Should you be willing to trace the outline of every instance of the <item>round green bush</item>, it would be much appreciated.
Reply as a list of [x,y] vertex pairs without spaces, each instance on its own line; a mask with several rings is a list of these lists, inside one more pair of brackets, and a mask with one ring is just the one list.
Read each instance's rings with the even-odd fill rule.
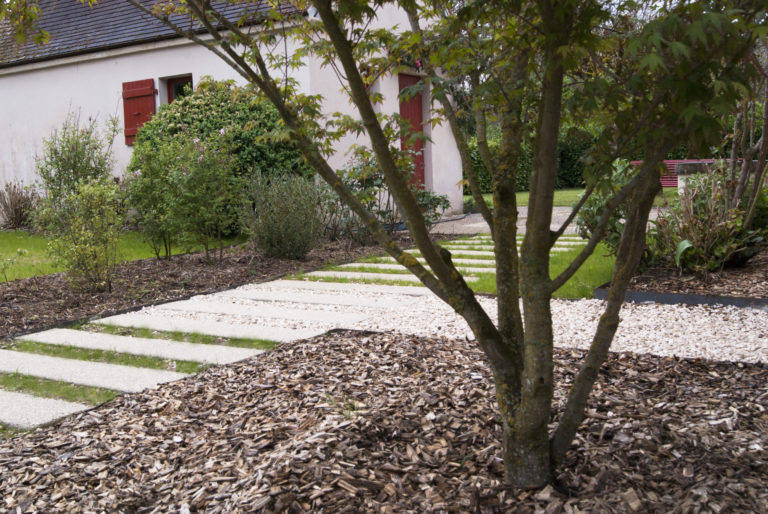
[[137,135],[137,141],[129,171],[142,167],[138,162],[146,152],[153,152],[179,134],[184,133],[190,139],[208,140],[215,133],[226,136],[229,148],[235,159],[236,174],[240,176],[250,176],[257,173],[265,175],[291,173],[307,176],[311,174],[311,169],[304,161],[297,147],[289,142],[271,140],[270,136],[282,131],[282,123],[276,109],[251,87],[238,87],[231,81],[216,81],[204,76],[193,91],[169,104],[163,105],[152,119],[141,127]]

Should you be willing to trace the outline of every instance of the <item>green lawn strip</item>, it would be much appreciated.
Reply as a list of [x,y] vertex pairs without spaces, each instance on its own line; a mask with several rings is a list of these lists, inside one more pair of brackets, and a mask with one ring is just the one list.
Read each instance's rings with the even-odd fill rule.
[[[11,280],[54,273],[63,269],[55,263],[47,251],[48,241],[44,236],[21,230],[0,230],[0,265],[7,263],[4,274],[0,274],[0,281]],[[154,252],[138,232],[131,231],[121,235],[118,245],[118,255],[121,261],[127,261],[155,257]],[[202,246],[196,244],[184,246],[180,245],[173,248],[174,255],[202,250]],[[239,244],[245,241],[243,237],[224,239],[225,245]],[[23,255],[18,254],[18,249],[25,250]]]
[[[479,261],[468,264],[466,263],[454,263],[458,266],[469,267],[477,267],[484,268],[482,267],[495,268],[495,263],[492,263],[493,259],[488,259],[481,255],[478,259],[471,259]],[[371,258],[362,259],[355,263],[366,264],[394,264],[397,262],[388,257],[369,257]],[[402,270],[406,270],[404,266]]]
[[[579,200],[579,196],[586,190],[583,188],[574,188],[570,189],[556,190],[554,193],[553,206],[560,207],[571,207]],[[663,188],[662,192],[657,195],[654,200],[654,206],[663,206],[678,198],[677,188]],[[516,192],[516,205],[519,207],[527,207],[529,204],[529,192]],[[489,193],[482,196],[489,207],[493,206],[493,195]],[[465,195],[464,200],[471,198],[471,195]]]
[[41,397],[52,398],[91,405],[97,405],[111,400],[121,393],[113,390],[74,384],[61,381],[52,380],[16,373],[0,373],[0,388],[10,391],[19,392]]
[[9,439],[19,434],[24,433],[29,431],[0,424],[0,440]]
[[25,341],[13,341],[7,344],[6,349],[55,357],[113,364],[144,368],[178,371],[176,372],[194,374],[208,366],[201,363],[183,360],[173,360],[143,355],[136,355],[96,349],[87,349],[71,346],[46,344],[33,341],[23,340]]
[[[328,270],[328,271],[341,272],[370,273],[374,273],[400,275],[412,275],[407,269],[403,267],[399,269],[393,269],[381,268],[361,265],[359,266],[337,267]],[[460,264],[456,264],[457,268],[471,268],[475,265]],[[463,275],[474,276],[477,272],[463,272]]]
[[230,338],[197,333],[192,333],[173,331],[162,331],[144,328],[125,327],[105,324],[87,324],[79,328],[92,332],[97,332],[130,337],[156,339],[160,339],[199,344],[212,344],[262,350],[272,350],[278,343],[274,341],[257,339],[239,338]]

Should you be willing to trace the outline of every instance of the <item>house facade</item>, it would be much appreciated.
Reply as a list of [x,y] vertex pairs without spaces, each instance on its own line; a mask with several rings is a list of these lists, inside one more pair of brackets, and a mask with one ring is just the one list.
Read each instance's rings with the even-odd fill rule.
[[[101,0],[91,8],[74,0],[41,0],[41,27],[50,32],[50,43],[44,46],[17,46],[10,35],[0,30],[0,125],[0,185],[16,179],[30,185],[36,180],[35,160],[42,152],[44,138],[61,125],[69,113],[78,113],[81,120],[92,118],[103,121],[113,116],[118,118],[122,131],[113,144],[116,176],[122,174],[130,160],[136,131],[163,104],[171,100],[186,83],[194,85],[204,76],[244,83],[243,78],[213,53],[201,46],[179,37],[158,21],[138,11],[123,0]],[[454,211],[460,211],[462,198],[460,158],[450,128],[445,124],[423,128],[429,139],[422,149],[419,179],[428,190],[448,195]],[[305,66],[291,73],[303,92],[323,95],[329,111],[356,114],[335,74],[315,60],[309,60]],[[386,100],[377,107],[384,112],[399,112],[415,126],[430,118],[428,94],[423,94],[404,103],[398,101],[398,91],[418,79],[416,72],[383,77],[374,85]],[[350,136],[338,142],[328,162],[335,168],[343,168],[349,161],[348,150],[352,144],[365,142]],[[389,26],[407,21],[398,12],[381,12],[377,22]]]

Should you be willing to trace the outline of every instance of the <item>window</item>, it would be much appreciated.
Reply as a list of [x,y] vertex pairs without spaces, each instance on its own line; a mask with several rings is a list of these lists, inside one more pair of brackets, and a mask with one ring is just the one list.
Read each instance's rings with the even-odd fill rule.
[[170,103],[177,98],[185,95],[185,87],[187,86],[192,87],[192,76],[190,75],[183,76],[166,79],[167,91],[167,102]]

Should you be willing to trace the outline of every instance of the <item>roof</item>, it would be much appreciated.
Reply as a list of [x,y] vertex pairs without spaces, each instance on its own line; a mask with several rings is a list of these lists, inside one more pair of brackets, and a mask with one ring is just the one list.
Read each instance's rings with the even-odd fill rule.
[[[91,7],[76,0],[38,0],[41,11],[38,27],[50,33],[48,44],[36,45],[31,42],[21,45],[16,43],[11,32],[0,27],[0,68],[55,59],[145,43],[177,38],[174,32],[158,20],[140,11],[125,0],[100,0]],[[243,11],[242,5],[234,5],[221,2],[218,9],[230,19],[236,20]],[[269,7],[266,2],[248,2],[249,8],[257,12],[267,12]],[[182,28],[192,28],[190,21],[180,16],[173,16]],[[156,0],[138,0],[150,9]]]

